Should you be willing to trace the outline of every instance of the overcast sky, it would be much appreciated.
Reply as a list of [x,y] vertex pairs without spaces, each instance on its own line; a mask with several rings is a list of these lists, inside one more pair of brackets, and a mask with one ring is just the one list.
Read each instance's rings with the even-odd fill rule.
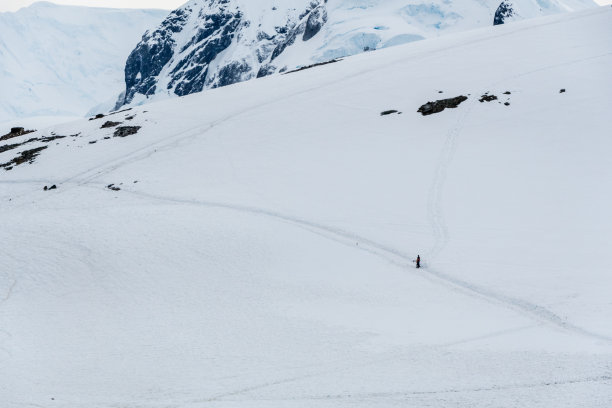
[[[172,10],[187,2],[187,0],[52,0],[51,3],[88,6],[118,8],[156,8]],[[40,0],[0,0],[0,11],[15,11],[38,1]]]
[[[52,3],[92,6],[102,7],[131,8],[158,8],[172,10],[185,3],[188,0],[53,0]],[[15,11],[20,8],[36,2],[36,0],[0,0],[0,11]],[[612,0],[595,0],[600,4],[612,4]],[[250,0],[254,1],[258,0]]]

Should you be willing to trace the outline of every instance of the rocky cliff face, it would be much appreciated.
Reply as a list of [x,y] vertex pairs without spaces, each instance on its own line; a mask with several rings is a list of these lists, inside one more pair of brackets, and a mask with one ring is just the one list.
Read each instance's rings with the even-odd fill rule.
[[206,88],[215,88],[277,72],[278,67],[274,62],[284,51],[298,40],[309,41],[321,30],[327,19],[326,0],[302,1],[303,7],[292,7],[281,10],[273,5],[258,15],[253,15],[253,6],[244,10],[236,0],[213,0],[201,1],[195,0],[174,11],[155,31],[146,33],[141,41],[128,58],[125,69],[126,91],[118,106],[130,103],[139,95],[147,97],[164,92],[181,96],[201,91]]
[[[434,0],[420,4],[403,0],[192,0],[173,12],[157,29],[147,32],[128,58],[125,69],[126,91],[118,100],[116,108],[130,104],[135,105],[154,98],[185,95],[300,67],[362,52],[491,24],[501,24],[512,18],[526,18],[594,5],[592,0],[561,0],[513,0],[512,5],[506,0],[500,5],[498,0],[465,0],[455,3],[444,0]],[[520,16],[516,11],[520,5]]]
[[495,13],[493,25],[500,25],[505,23],[508,19],[512,18],[515,14],[513,6],[509,1],[504,0],[497,9]]

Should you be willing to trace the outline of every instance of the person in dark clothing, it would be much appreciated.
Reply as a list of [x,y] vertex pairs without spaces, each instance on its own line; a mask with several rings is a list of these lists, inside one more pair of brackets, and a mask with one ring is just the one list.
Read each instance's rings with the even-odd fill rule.
[[419,268],[420,268],[420,255],[418,255],[416,261],[416,267]]

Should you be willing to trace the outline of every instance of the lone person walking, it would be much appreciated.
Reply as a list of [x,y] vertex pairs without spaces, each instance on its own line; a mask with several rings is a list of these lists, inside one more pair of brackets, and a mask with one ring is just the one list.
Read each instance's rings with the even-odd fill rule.
[[420,255],[418,255],[416,261],[416,268],[420,268]]

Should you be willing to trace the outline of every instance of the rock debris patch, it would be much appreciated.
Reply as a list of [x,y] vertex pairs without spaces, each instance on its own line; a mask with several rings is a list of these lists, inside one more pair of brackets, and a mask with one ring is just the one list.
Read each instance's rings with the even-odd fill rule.
[[439,113],[448,108],[456,108],[460,104],[468,99],[465,95],[461,95],[456,97],[434,101],[430,101],[420,107],[417,112],[421,113],[424,116],[430,115],[435,113]]
[[136,134],[141,128],[140,126],[121,126],[116,129],[114,133],[114,137],[125,137]]
[[26,130],[22,127],[13,127],[10,132],[0,137],[0,141],[2,141],[21,136],[31,133],[35,132],[35,130]]
[[13,167],[26,163],[32,164],[36,158],[40,153],[42,151],[48,148],[48,146],[43,146],[31,149],[22,151],[19,155],[10,161],[2,164],[0,166],[1,167],[8,171],[13,169]]
[[106,116],[103,114],[98,114],[93,117],[89,119],[91,121],[103,118]]
[[101,127],[101,129],[115,127],[121,124],[121,122],[106,121]]
[[387,110],[380,113],[380,116],[384,116],[394,114],[399,114],[403,113],[398,111],[398,110]]
[[483,103],[484,102],[490,102],[498,99],[499,98],[495,95],[490,95],[487,93],[483,94],[479,100],[479,102]]

